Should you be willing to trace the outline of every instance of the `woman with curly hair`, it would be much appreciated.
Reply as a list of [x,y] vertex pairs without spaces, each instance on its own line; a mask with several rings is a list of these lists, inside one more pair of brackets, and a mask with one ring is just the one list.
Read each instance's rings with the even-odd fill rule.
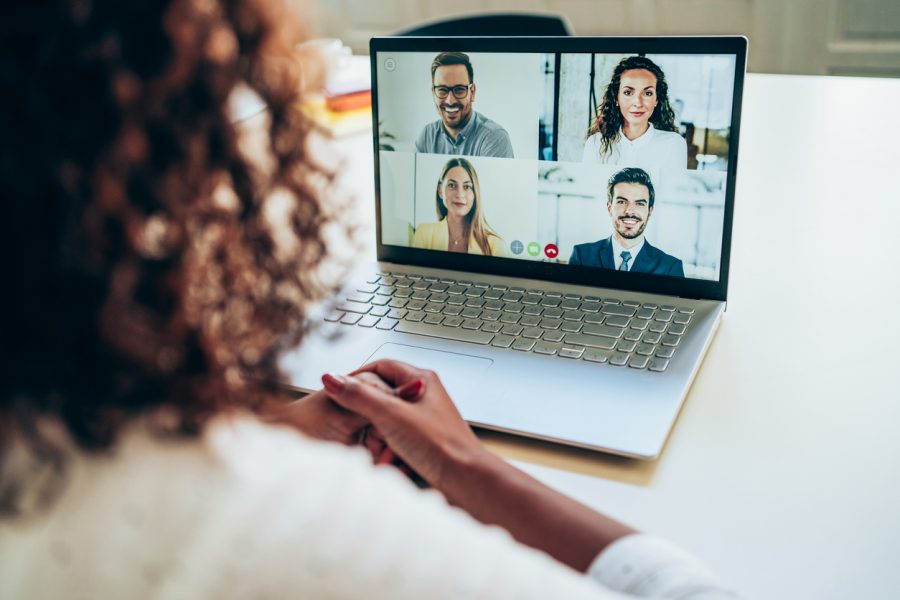
[[443,168],[436,187],[435,200],[438,223],[420,223],[416,229],[412,247],[491,256],[504,256],[504,242],[488,224],[484,215],[483,202],[477,173],[471,162],[463,158],[455,158],[448,161]]
[[663,168],[682,169],[687,168],[687,144],[675,125],[675,116],[668,97],[668,85],[663,71],[650,59],[640,56],[630,56],[621,60],[615,69],[588,131],[582,161],[638,167],[650,170]]
[[[552,491],[485,450],[454,408],[436,375],[397,362],[377,362],[352,375],[324,377],[326,389],[287,404],[267,382],[279,381],[278,355],[299,342],[310,308],[335,288],[323,240],[339,231],[339,172],[328,169],[297,106],[300,78],[289,24],[298,18],[265,0],[12,0],[0,6],[0,93],[7,103],[0,115],[0,180],[4,193],[0,237],[5,279],[0,301],[1,390],[0,403],[0,598],[272,598],[620,597],[606,587],[639,590],[662,557],[667,568],[651,584],[662,594],[689,583],[693,589],[719,589],[682,554]],[[255,136],[232,122],[229,104],[238,90],[251,90],[268,105],[261,131]],[[374,468],[397,460],[442,494],[420,491],[394,468]]]

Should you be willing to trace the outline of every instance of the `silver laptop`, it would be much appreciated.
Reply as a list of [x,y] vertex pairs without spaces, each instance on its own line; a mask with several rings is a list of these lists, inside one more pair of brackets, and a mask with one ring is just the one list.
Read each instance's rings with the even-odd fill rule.
[[373,38],[371,45],[378,262],[357,273],[300,349],[283,359],[292,385],[301,390],[319,389],[322,372],[347,372],[378,358],[395,358],[438,372],[464,417],[474,426],[647,460],[660,453],[725,311],[746,39],[741,37],[667,38],[578,38]]

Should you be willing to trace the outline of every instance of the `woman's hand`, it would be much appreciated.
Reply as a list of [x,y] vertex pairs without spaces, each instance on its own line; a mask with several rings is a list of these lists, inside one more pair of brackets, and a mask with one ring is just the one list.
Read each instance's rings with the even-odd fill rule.
[[[325,390],[319,390],[280,407],[265,416],[270,420],[293,426],[312,438],[340,443],[346,445],[353,445],[362,441],[365,432],[370,422],[365,417],[347,410],[331,400]],[[364,383],[389,393],[393,391],[381,378],[372,373],[364,373],[359,376]],[[380,448],[377,443],[369,444],[367,439],[366,447],[373,453],[373,459],[377,460],[380,453],[384,450],[382,441]]]
[[[349,376],[327,375],[322,378],[328,394],[336,403],[368,420],[384,440],[388,448],[431,485],[440,488],[460,469],[488,454],[456,409],[436,374],[397,361],[382,360],[367,365]],[[387,391],[383,386],[371,385],[373,373],[395,389]]]

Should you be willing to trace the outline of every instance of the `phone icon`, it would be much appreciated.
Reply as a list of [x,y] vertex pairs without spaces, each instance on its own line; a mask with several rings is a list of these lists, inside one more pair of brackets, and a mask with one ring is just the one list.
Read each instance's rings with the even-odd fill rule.
[[557,258],[558,254],[559,254],[559,250],[557,246],[553,244],[547,244],[544,249],[544,253],[548,258],[553,259]]

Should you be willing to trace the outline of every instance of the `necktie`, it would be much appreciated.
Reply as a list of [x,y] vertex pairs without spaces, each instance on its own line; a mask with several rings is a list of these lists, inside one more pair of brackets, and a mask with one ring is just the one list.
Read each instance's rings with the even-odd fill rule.
[[622,259],[622,263],[619,270],[624,271],[629,271],[629,266],[628,264],[632,257],[631,253],[628,251],[622,251],[620,255]]

